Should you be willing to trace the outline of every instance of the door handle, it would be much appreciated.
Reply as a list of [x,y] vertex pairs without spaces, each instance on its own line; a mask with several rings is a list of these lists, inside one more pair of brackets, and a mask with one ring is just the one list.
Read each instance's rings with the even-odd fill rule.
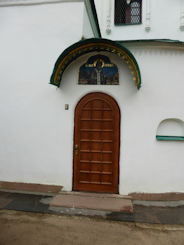
[[74,147],[75,153],[76,156],[78,153],[78,146],[77,143]]

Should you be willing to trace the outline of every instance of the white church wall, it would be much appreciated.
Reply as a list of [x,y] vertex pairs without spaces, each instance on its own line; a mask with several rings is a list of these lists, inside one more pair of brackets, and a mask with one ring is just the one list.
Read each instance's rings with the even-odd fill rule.
[[[184,35],[183,28],[184,24],[183,19],[184,19],[183,14],[184,5],[182,0],[178,1],[158,0],[150,0],[142,1],[142,24],[130,25],[114,25],[114,0],[100,0],[102,1],[95,0],[98,16],[102,37],[114,40],[128,40],[151,39],[166,39],[179,40],[184,41]],[[109,33],[107,30],[110,21],[110,27],[111,31]],[[103,18],[100,17],[103,16]]]
[[[0,65],[1,69],[0,80],[1,119],[0,130],[1,137],[0,162],[0,180],[34,183],[58,184],[63,179],[67,183],[66,171],[63,173],[61,162],[62,158],[60,148],[62,148],[61,139],[58,139],[58,130],[64,123],[59,116],[61,111],[60,102],[60,98],[55,95],[56,87],[49,85],[50,76],[52,72],[53,66],[62,51],[75,42],[80,40],[82,33],[83,15],[84,3],[66,3],[45,5],[0,7],[0,33],[1,37],[0,42]],[[70,18],[67,17],[70,12]],[[58,169],[55,169],[56,165]]]
[[[61,87],[57,92],[62,95],[63,103],[63,109],[65,103],[70,105],[70,110],[63,113],[69,114],[67,126],[70,121],[70,139],[67,140],[69,148],[68,157],[68,178],[72,180],[72,172],[73,132],[74,109],[80,98],[89,92],[98,91],[104,92],[114,97],[119,105],[121,112],[121,125],[120,168],[120,183],[119,190],[120,194],[127,194],[133,192],[145,192],[154,193],[176,191],[184,191],[183,178],[183,142],[160,142],[156,140],[157,127],[162,119],[166,117],[174,117],[183,119],[183,114],[181,105],[184,101],[181,88],[183,86],[182,77],[182,61],[184,52],[171,50],[167,50],[163,51],[159,48],[151,49],[147,48],[137,49],[132,49],[139,63],[142,74],[142,88],[138,91],[132,80],[130,73],[126,66],[122,64],[121,60],[112,54],[108,54],[112,62],[118,65],[120,77],[120,85],[109,86],[83,85],[77,85],[79,67],[87,60],[88,56],[79,59],[68,68],[64,75]],[[68,134],[64,128],[61,135],[65,134],[66,139]],[[70,187],[65,185],[67,190],[71,190],[72,186],[72,181]],[[67,151],[65,148],[65,156],[67,156]],[[158,62],[158,56],[162,57]],[[63,169],[67,166],[63,164]],[[173,65],[175,68],[173,72]]]
[[[129,127],[130,136],[125,137],[124,143],[127,148],[128,152],[125,152],[124,168],[121,180],[122,182],[121,189],[123,193],[130,192],[157,192],[157,193],[177,191],[182,192],[184,189],[182,173],[184,168],[183,165],[183,156],[182,152],[184,148],[183,142],[160,142],[155,139],[158,124],[165,118],[179,118],[183,120],[182,106],[184,102],[182,94],[183,81],[182,76],[182,61],[184,53],[183,50],[172,50],[160,48],[132,48],[132,51],[135,55],[142,71],[142,87],[138,93],[129,104],[130,108],[132,108],[132,113],[127,115],[127,123],[131,122],[131,130]],[[134,102],[134,106],[130,105]],[[123,182],[126,183],[123,187]],[[128,131],[123,132],[127,133]]]
[[[155,137],[158,125],[163,118],[177,118],[184,119],[181,105],[184,101],[182,94],[182,61],[184,52],[173,50],[162,50],[158,48],[135,48],[131,48],[139,64],[142,74],[142,88],[138,91],[132,80],[130,72],[120,59],[111,54],[105,54],[119,67],[120,85],[77,85],[79,68],[92,54],[81,57],[70,65],[65,72],[60,88],[55,88],[39,75],[40,79],[27,79],[23,81],[16,78],[14,73],[10,74],[13,79],[1,84],[1,105],[2,117],[0,130],[2,137],[0,176],[1,180],[32,183],[53,184],[63,185],[65,190],[72,190],[74,111],[76,105],[80,98],[89,92],[102,91],[114,97],[119,105],[121,112],[120,180],[119,190],[121,195],[133,192],[160,192],[183,191],[183,147],[183,142],[158,142]],[[65,104],[69,104],[69,110],[65,110]],[[30,69],[30,76],[35,72]]]
[[[2,67],[11,67],[13,73],[22,76],[22,79],[31,76],[30,69],[36,71],[33,79],[37,78],[37,71],[41,74],[46,75],[47,81],[49,80],[49,77],[52,70],[48,62],[54,63],[61,52],[65,50],[70,45],[80,40],[82,36],[83,10],[84,3],[61,3],[63,4],[41,5],[20,7],[4,7],[0,8],[1,30],[1,38],[0,42]],[[4,69],[6,79],[10,80],[9,75]],[[42,69],[43,63],[47,64],[48,69]],[[70,12],[72,17],[68,19],[68,12]]]
[[[0,62],[1,68],[0,81],[1,85],[0,94],[0,106],[1,116],[0,133],[1,137],[0,158],[0,181],[6,181],[63,185],[65,190],[72,191],[74,109],[80,98],[90,92],[97,91],[104,92],[114,97],[119,105],[121,112],[120,176],[120,183],[119,190],[120,194],[127,194],[133,192],[184,192],[183,173],[183,142],[162,142],[156,140],[157,129],[160,122],[166,118],[177,118],[184,121],[182,104],[184,104],[183,89],[183,64],[184,52],[182,48],[145,46],[133,45],[129,46],[139,64],[142,76],[142,87],[138,91],[132,80],[130,72],[118,57],[112,54],[101,53],[108,56],[119,68],[120,85],[77,85],[79,68],[94,52],[79,58],[68,67],[64,74],[60,89],[50,85],[49,81],[55,61],[65,48],[82,38],[83,9],[84,3],[71,3],[58,4],[0,8],[0,31],[1,35],[0,44]],[[65,110],[65,104],[69,104],[69,110]],[[68,12],[72,13],[68,19]]]

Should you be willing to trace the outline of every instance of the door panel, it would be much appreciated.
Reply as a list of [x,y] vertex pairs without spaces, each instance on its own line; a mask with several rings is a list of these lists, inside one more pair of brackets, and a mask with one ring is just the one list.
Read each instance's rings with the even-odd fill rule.
[[113,98],[106,94],[102,93],[90,93],[83,97],[76,106],[75,113],[74,143],[74,167],[73,190],[114,193],[118,193],[119,163],[119,148],[120,126],[120,113],[118,105]]

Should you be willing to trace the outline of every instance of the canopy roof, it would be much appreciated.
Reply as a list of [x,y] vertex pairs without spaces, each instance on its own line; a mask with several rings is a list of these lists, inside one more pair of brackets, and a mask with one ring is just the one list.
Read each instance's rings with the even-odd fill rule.
[[133,82],[134,80],[138,89],[141,87],[141,76],[139,67],[137,62],[135,58],[131,52],[126,48],[119,43],[117,42],[106,39],[90,38],[92,39],[86,39],[73,44],[63,51],[63,52],[59,57],[56,62],[54,68],[50,81],[50,84],[52,84],[59,87],[61,83],[63,74],[68,65],[78,58],[79,57],[87,53],[94,52],[109,52],[117,55],[122,59],[123,63],[126,63],[128,67],[131,71]]

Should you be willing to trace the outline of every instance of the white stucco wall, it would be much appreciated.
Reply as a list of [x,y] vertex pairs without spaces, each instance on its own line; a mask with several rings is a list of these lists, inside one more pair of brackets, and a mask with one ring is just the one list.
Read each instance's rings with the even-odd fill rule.
[[[114,0],[100,0],[102,1],[95,0],[96,7],[101,31],[103,37],[114,40],[128,40],[151,39],[165,39],[180,40],[184,41],[184,4],[183,0],[142,0],[142,24],[134,25],[128,25],[114,26]],[[110,21],[110,26],[111,32],[106,33],[106,31]],[[149,31],[145,30],[148,25],[150,27]]]
[[[102,91],[114,97],[119,105],[121,113],[120,180],[119,190],[120,194],[127,194],[133,192],[184,192],[183,173],[184,169],[183,162],[184,142],[164,142],[156,141],[156,133],[159,123],[163,120],[169,118],[176,118],[184,120],[183,111],[184,98],[183,93],[183,66],[184,52],[183,48],[165,47],[141,46],[134,44],[129,45],[139,64],[142,76],[142,88],[138,91],[132,80],[130,72],[118,57],[112,54],[105,54],[119,67],[120,85],[116,86],[77,85],[79,68],[92,54],[83,56],[71,64],[64,73],[63,80],[59,89],[49,84],[49,80],[55,61],[64,49],[81,38],[82,32],[83,10],[83,3],[65,3],[59,4],[0,8],[0,31],[1,35],[0,44],[0,65],[1,69],[0,76],[0,111],[1,115],[0,132],[1,137],[0,158],[0,181],[6,181],[63,185],[65,190],[72,190],[73,147],[74,109],[80,98],[90,91]],[[76,13],[67,18],[68,12]],[[65,110],[65,104],[69,104],[69,110]]]
[[[89,55],[85,55],[70,65],[64,73],[63,79],[60,89],[51,85],[38,73],[40,79],[32,79],[34,72],[30,71],[27,78],[23,81],[14,78],[15,74],[10,72],[12,79],[5,83],[1,83],[1,102],[2,120],[0,129],[2,137],[0,154],[1,158],[0,180],[64,185],[64,190],[72,190],[73,147],[74,109],[80,98],[90,91],[102,91],[114,97],[120,106],[121,112],[120,184],[119,188],[120,194],[127,194],[133,192],[157,192],[184,191],[183,176],[183,142],[160,142],[155,139],[157,127],[163,119],[172,117],[184,120],[182,106],[184,102],[182,89],[183,85],[182,76],[182,62],[184,51],[166,50],[158,48],[131,48],[139,62],[143,81],[142,88],[138,91],[132,80],[130,72],[120,59],[112,54],[108,55],[113,63],[118,64],[120,76],[120,86],[82,85],[77,84],[79,67],[88,59]],[[69,104],[69,110],[65,110],[65,104]]]
[[50,78],[54,64],[59,55],[70,45],[80,40],[82,36],[83,14],[84,6],[83,2],[69,3],[71,2],[58,4],[5,7],[0,8],[0,65],[1,69],[0,76],[0,106],[1,116],[0,133],[1,137],[0,162],[0,180],[39,183],[55,184],[60,183],[62,178],[66,179],[67,171],[63,173],[61,161],[61,154],[60,150],[63,146],[59,143],[61,139],[57,130],[65,125],[57,112],[61,110],[60,101],[60,97],[55,96],[56,88],[49,85]]
[[[120,70],[120,86],[93,86],[77,85],[78,73],[79,67],[88,59],[80,59],[69,68],[64,75],[62,85],[57,91],[61,96],[63,100],[63,109],[65,103],[70,104],[70,110],[64,112],[68,117],[68,126],[70,122],[70,142],[67,140],[70,151],[68,161],[70,162],[68,171],[72,179],[72,159],[73,119],[74,109],[77,102],[82,96],[91,91],[103,91],[114,97],[117,101],[121,110],[121,126],[120,171],[120,194],[125,194],[133,192],[157,192],[184,191],[183,176],[183,142],[160,142],[155,139],[157,128],[162,119],[174,117],[179,118],[183,120],[183,111],[181,106],[184,102],[181,87],[183,87],[182,74],[182,60],[184,55],[184,51],[164,50],[157,48],[131,48],[136,56],[142,72],[143,85],[139,92],[134,85],[128,70],[116,56],[109,55],[112,62],[117,64]],[[63,128],[63,134],[65,131],[67,137],[68,133]],[[66,158],[66,150],[65,152],[65,160]]]
[[[183,151],[184,147],[183,142],[160,142],[155,140],[156,129],[158,125],[163,119],[170,118],[178,118],[183,120],[182,106],[184,101],[183,100],[182,92],[183,82],[182,62],[184,53],[183,50],[169,50],[169,48],[130,48],[136,57],[141,69],[143,84],[141,89],[136,96],[134,96],[129,104],[131,110],[127,115],[127,123],[131,123],[131,128],[129,128],[130,135],[124,138],[127,140],[126,147],[129,147],[129,153],[125,154],[127,158],[125,170],[122,177],[126,183],[122,188],[123,193],[127,188],[132,192],[134,188],[138,192],[142,192],[143,188],[145,192],[160,192],[183,191],[184,187],[182,179],[183,165]],[[123,133],[127,134],[127,130]]]

